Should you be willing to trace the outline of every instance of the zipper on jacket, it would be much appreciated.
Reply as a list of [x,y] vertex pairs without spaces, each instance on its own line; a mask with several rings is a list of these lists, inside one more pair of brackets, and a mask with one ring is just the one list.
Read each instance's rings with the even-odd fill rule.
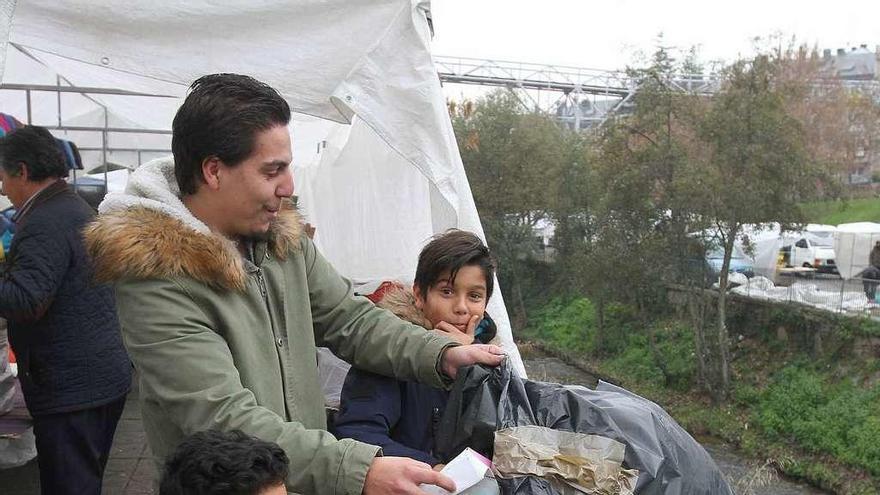
[[258,267],[256,272],[257,276],[257,282],[266,307],[268,317],[270,322],[270,326],[275,343],[279,348],[283,347],[284,341],[283,337],[279,336],[272,315],[272,308],[268,296],[266,283],[262,269]]
[[267,305],[267,309],[270,309],[268,303],[267,294],[267,290],[263,272],[261,268],[257,268],[257,279],[259,288],[261,293]]
[[[276,327],[270,302],[268,296],[267,287],[263,271],[261,267],[256,267],[257,283],[265,304],[270,327],[275,343],[279,349],[279,359],[283,370],[284,368],[284,360],[281,356],[281,349],[285,342],[283,337],[279,335]],[[287,381],[288,379],[284,373],[282,373],[282,381],[285,392],[285,400],[283,401],[285,412],[285,417],[290,418],[292,417],[288,403],[287,396]]]
[[[264,302],[274,342],[280,349],[284,346],[285,340],[283,336],[278,334],[274,319],[270,300],[268,296],[268,290],[267,285],[262,267],[255,264],[250,260],[255,258],[255,254],[253,244],[249,244],[246,261],[248,272],[256,274],[256,279],[259,290]],[[269,258],[267,252],[266,259]]]

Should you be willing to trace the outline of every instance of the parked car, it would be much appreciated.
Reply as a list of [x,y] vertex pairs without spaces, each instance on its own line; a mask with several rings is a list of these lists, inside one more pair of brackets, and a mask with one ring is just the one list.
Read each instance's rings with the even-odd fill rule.
[[[754,276],[754,265],[751,259],[743,253],[739,247],[735,246],[731,257],[728,271],[732,273],[740,273],[750,278]],[[723,264],[724,254],[723,249],[719,247],[708,251],[706,257],[706,261],[709,268],[709,273],[714,283],[720,275]]]
[[835,253],[833,247],[833,238],[830,236],[808,238],[804,236],[791,246],[790,258],[789,265],[796,267],[807,267],[816,269],[817,272],[825,273],[838,274],[838,270],[835,260]]

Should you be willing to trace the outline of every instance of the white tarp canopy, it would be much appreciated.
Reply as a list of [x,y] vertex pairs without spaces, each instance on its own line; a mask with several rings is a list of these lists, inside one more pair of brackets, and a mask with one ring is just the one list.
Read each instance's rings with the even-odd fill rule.
[[770,224],[757,226],[751,225],[747,225],[743,226],[743,234],[749,238],[750,250],[743,249],[752,259],[755,273],[772,279],[776,273],[779,250],[783,245],[786,234],[780,231],[778,224]]
[[857,222],[838,225],[834,235],[834,245],[837,266],[842,278],[847,279],[853,278],[869,265],[869,255],[876,241],[880,241],[880,224],[869,222]]
[[[218,2],[206,0],[159,0],[133,3],[125,0],[21,0],[0,5],[0,27],[2,82],[117,89],[159,96],[62,93],[63,125],[169,130],[174,112],[191,81],[203,74],[231,71],[251,75],[277,88],[297,113],[292,124],[295,175],[301,208],[317,229],[315,241],[340,272],[358,282],[392,278],[412,279],[418,252],[431,235],[454,227],[483,233],[458,150],[429,48],[430,36],[426,15],[431,2],[414,0],[257,0]],[[500,291],[496,291],[487,309],[498,324],[502,347],[511,355],[514,367],[524,374]],[[113,147],[168,148],[168,134],[107,133]],[[32,94],[32,123],[57,127],[58,94]],[[27,107],[22,92],[0,91],[0,110],[26,121]],[[66,136],[81,146],[88,139],[83,131],[69,131]],[[112,161],[134,165],[120,153]],[[102,164],[92,159],[86,163],[86,169]]]
[[780,249],[793,244],[803,237],[812,240],[828,240],[836,230],[836,226],[820,224],[807,224],[803,230],[789,230],[781,231],[778,223],[756,225],[743,225],[743,234],[748,237],[751,245],[751,257],[754,263],[754,271],[758,274],[773,279],[778,267],[778,260]]

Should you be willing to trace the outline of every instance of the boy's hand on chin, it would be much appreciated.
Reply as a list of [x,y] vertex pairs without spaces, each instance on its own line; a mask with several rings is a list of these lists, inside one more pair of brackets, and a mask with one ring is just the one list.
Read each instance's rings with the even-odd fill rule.
[[473,344],[447,348],[443,353],[441,360],[441,371],[452,379],[456,379],[459,367],[477,364],[482,364],[490,366],[498,366],[502,361],[505,355],[502,349],[498,346],[485,344]]
[[453,339],[463,345],[468,345],[474,343],[475,330],[480,321],[481,317],[478,315],[473,315],[470,319],[464,332],[454,325],[444,321],[438,322],[435,326],[435,330]]

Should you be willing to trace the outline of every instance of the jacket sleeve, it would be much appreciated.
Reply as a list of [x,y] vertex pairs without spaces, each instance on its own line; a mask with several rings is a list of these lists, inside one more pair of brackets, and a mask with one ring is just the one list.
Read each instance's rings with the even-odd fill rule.
[[313,243],[303,235],[302,246],[306,267],[316,344],[330,348],[337,356],[351,363],[354,367],[387,376],[391,376],[404,380],[413,380],[438,388],[451,386],[451,381],[439,372],[442,353],[446,348],[458,345],[454,340],[401,320],[390,312],[376,307],[367,298],[354,295],[349,281],[340,276],[316,249]]
[[341,395],[341,407],[336,417],[332,432],[339,438],[351,438],[365,443],[382,447],[384,455],[410,458],[433,465],[439,462],[428,453],[409,447],[392,439],[392,432],[401,418],[402,410],[401,381],[362,371],[352,368],[346,378]]
[[337,441],[328,431],[305,428],[300,422],[287,421],[274,412],[258,404],[252,392],[243,386],[230,351],[223,337],[212,330],[209,320],[183,287],[173,281],[163,280],[120,281],[116,288],[123,338],[132,361],[138,371],[142,393],[146,400],[156,401],[170,421],[185,435],[211,428],[225,430],[238,429],[250,435],[279,444],[290,459],[288,486],[296,492],[323,495],[360,494],[367,471],[380,448],[351,440]]
[[17,232],[11,259],[7,259],[6,266],[0,279],[0,316],[15,321],[29,322],[40,319],[51,305],[70,263],[71,248],[62,231],[57,230],[50,224],[41,223],[35,218]]

